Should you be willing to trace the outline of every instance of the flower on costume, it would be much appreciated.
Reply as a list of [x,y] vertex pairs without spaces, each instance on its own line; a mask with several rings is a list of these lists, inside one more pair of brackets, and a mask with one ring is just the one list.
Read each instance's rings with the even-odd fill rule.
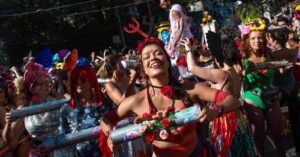
[[175,91],[174,87],[173,87],[169,85],[167,86],[162,87],[161,91],[163,95],[171,99],[173,96],[175,92]]
[[171,121],[167,118],[163,118],[161,122],[165,127],[169,127],[171,125]]
[[159,134],[160,138],[164,140],[168,138],[169,135],[167,131],[165,130],[161,130]]
[[241,31],[242,35],[246,35],[250,33],[250,26],[246,25],[242,25]]
[[158,133],[161,139],[165,140],[169,135],[170,132],[171,134],[172,123],[175,119],[175,110],[174,106],[168,106],[166,110],[164,111],[159,111],[154,114],[150,114],[146,113],[143,114],[142,118],[137,118],[135,119],[135,123],[140,123],[143,125],[141,131],[142,133],[146,135],[144,136],[146,140],[151,142],[154,140],[155,134],[156,133]]

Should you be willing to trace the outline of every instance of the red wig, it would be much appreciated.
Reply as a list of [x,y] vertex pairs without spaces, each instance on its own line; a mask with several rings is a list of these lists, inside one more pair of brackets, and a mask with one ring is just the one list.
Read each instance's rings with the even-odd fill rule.
[[[103,105],[104,97],[99,87],[99,84],[98,84],[95,71],[93,70],[89,64],[89,60],[88,62],[87,59],[82,59],[81,57],[77,63],[77,64],[73,70],[72,70],[70,75],[71,89],[71,106],[74,107],[76,106],[76,83],[74,82],[77,82],[79,78],[86,78],[87,80],[91,85],[91,86],[94,90],[94,99],[99,105]],[[83,64],[81,63],[86,62]]]

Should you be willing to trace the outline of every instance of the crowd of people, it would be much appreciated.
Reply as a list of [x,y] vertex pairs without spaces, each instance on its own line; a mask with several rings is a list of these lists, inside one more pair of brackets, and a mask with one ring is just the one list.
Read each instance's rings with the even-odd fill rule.
[[[300,156],[300,100],[299,95],[300,67],[299,60],[300,40],[299,35],[300,27],[299,23],[300,19],[296,11],[292,17],[279,17],[275,23],[259,17],[244,21],[239,30],[233,30],[221,33],[209,31],[205,36],[207,45],[198,45],[189,30],[190,19],[180,4],[173,4],[171,0],[160,0],[161,7],[170,10],[170,19],[171,29],[170,42],[166,43],[155,37],[148,38],[138,43],[136,53],[128,48],[124,48],[122,52],[107,50],[102,54],[92,53],[90,59],[78,57],[79,53],[75,49],[69,53],[67,49],[55,56],[62,61],[53,61],[53,65],[47,67],[36,61],[34,57],[27,57],[22,67],[9,67],[1,66],[0,89],[0,156],[11,157],[68,157],[99,156],[142,157],[146,156],[161,157],[169,156],[180,157],[196,156],[219,157],[265,157],[265,140],[267,135],[272,136],[279,157],[286,156],[287,147],[283,142],[286,119],[280,107],[288,105],[288,118],[297,156]],[[64,147],[49,150],[43,147],[43,142],[50,137],[79,132],[96,126],[100,126],[99,138],[70,144]],[[11,115],[11,111],[61,99],[70,99],[69,103],[64,104],[60,109],[28,116],[24,118],[16,119]],[[115,143],[110,136],[112,131],[130,124],[142,124],[141,137],[124,143]],[[200,106],[199,121],[180,126],[175,125],[174,114],[194,106]]]

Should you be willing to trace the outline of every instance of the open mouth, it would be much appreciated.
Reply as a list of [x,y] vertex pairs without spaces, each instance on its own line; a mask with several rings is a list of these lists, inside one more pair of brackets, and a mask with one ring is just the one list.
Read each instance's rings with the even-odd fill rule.
[[151,68],[155,69],[160,67],[161,66],[161,62],[154,62],[150,65],[150,69]]

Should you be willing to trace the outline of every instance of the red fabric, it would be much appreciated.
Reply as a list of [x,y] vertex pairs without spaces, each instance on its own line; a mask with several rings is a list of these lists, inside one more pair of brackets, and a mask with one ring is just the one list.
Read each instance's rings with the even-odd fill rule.
[[[107,141],[108,140],[108,136],[105,135],[103,131],[100,131],[100,148],[102,152],[104,157],[113,157],[113,155],[110,149],[109,148]],[[111,111],[107,113],[104,116],[104,118],[108,120],[115,126],[121,119],[116,113],[117,112]]]
[[178,153],[179,152],[185,151],[186,148],[189,147],[190,143],[186,143],[188,144],[180,145],[176,146],[167,148],[159,148],[154,145],[153,146],[153,150],[157,156],[174,156],[172,157],[176,156],[175,157],[179,156]]
[[184,55],[181,55],[180,58],[177,59],[176,63],[178,66],[187,67],[187,64],[186,59]]
[[109,137],[105,135],[103,131],[100,131],[100,142],[99,140],[100,144],[100,148],[103,155],[103,157],[113,157],[113,154],[109,147],[107,142],[108,138]]
[[238,123],[238,118],[234,112],[230,112],[230,113],[225,114],[218,118],[215,118],[214,121],[212,136],[212,140],[217,152],[220,157],[228,157],[228,152],[231,146],[237,129]]
[[77,49],[74,49],[64,62],[63,68],[63,72],[64,70],[65,72],[73,69],[75,66],[78,59],[78,53]]
[[235,40],[235,43],[237,47],[240,47],[241,43],[241,41],[239,40]]
[[[196,129],[197,124],[189,124],[191,125],[183,126],[181,130],[179,130],[179,134],[177,135],[170,134],[167,139],[163,140],[164,141],[168,142],[172,142],[174,143],[182,139],[184,136],[193,131]],[[150,98],[149,89],[148,87],[147,92],[147,98],[149,105],[149,113],[144,113],[143,118],[145,114],[146,115],[151,115],[156,113],[154,112],[157,112],[155,107],[154,107],[153,103]],[[151,143],[152,143],[156,136],[154,135],[154,139],[150,138],[150,137],[146,138],[147,141]],[[182,101],[184,105],[180,110],[181,110],[185,109],[187,105]],[[173,107],[168,107],[169,110],[173,109]],[[157,137],[159,137],[158,135]]]
[[154,141],[155,135],[154,133],[149,133],[145,136],[145,140],[149,142],[150,143],[152,143]]
[[165,127],[169,127],[171,125],[171,121],[167,118],[163,118],[161,122]]
[[225,91],[218,90],[215,95],[214,103],[217,104],[218,104],[224,101],[225,98],[229,95],[231,95],[227,92],[223,92]]

